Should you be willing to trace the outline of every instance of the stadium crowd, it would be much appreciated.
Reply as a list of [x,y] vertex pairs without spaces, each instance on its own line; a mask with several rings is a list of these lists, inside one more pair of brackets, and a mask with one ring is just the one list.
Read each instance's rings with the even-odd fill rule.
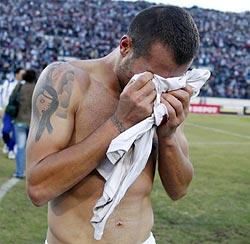
[[[67,57],[73,57],[83,59],[100,57],[105,55],[117,46],[120,37],[127,32],[127,26],[136,13],[153,4],[146,2],[129,2],[105,0],[76,0],[54,1],[35,0],[31,1],[19,0],[2,0],[0,4],[0,77],[0,81],[4,80],[7,74],[19,66],[29,69],[35,69],[39,72],[49,63]],[[191,13],[197,24],[201,38],[201,45],[199,55],[194,62],[194,66],[202,66],[209,67],[213,73],[210,81],[202,91],[202,96],[211,96],[237,98],[250,98],[250,34],[249,30],[250,12],[236,13],[228,13],[194,7],[187,10]]]

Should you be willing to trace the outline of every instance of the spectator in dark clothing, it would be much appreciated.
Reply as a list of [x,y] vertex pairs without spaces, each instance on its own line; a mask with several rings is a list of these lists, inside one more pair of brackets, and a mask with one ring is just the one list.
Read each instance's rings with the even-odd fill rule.
[[22,79],[26,82],[22,86],[21,84],[20,93],[20,101],[18,113],[14,123],[17,150],[16,157],[16,171],[13,176],[17,178],[24,178],[24,174],[26,157],[25,155],[27,135],[28,135],[30,121],[31,115],[31,108],[32,96],[35,85],[37,79],[36,72],[33,70],[27,70]]

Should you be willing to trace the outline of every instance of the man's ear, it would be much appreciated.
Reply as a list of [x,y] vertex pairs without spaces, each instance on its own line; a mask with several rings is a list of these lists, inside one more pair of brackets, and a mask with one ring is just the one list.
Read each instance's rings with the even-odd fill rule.
[[119,45],[120,50],[120,54],[124,57],[129,53],[132,48],[132,41],[131,37],[127,36],[129,35],[124,35],[121,39]]

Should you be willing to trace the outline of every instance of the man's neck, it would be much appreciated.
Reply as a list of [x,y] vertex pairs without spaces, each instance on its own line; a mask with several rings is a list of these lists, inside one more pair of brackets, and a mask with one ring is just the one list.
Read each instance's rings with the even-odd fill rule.
[[119,62],[120,57],[119,48],[117,48],[114,50],[109,54],[103,58],[101,60],[106,69],[109,73],[109,79],[108,84],[111,89],[117,92],[121,93],[121,92],[123,88],[122,84],[117,75],[117,66]]

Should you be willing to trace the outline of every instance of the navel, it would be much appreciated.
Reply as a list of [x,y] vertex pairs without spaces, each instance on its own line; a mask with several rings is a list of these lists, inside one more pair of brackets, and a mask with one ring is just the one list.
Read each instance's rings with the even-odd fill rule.
[[120,227],[123,226],[123,223],[120,219],[118,222],[117,220],[116,226]]

